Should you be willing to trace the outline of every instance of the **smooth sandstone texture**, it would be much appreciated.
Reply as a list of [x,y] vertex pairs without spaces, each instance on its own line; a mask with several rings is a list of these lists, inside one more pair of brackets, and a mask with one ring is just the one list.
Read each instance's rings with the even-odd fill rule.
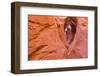
[[87,44],[88,46],[87,41],[87,34],[88,28],[87,28],[88,23],[87,23],[88,21],[86,17],[77,17],[78,22],[77,25],[76,33],[73,41],[69,46],[67,49],[66,45],[67,46],[66,34],[64,28],[64,22],[65,24],[64,19],[67,17],[51,16],[43,16],[29,15],[28,18],[28,59],[31,60],[47,60],[64,59],[69,59],[80,58],[84,58],[88,57]]

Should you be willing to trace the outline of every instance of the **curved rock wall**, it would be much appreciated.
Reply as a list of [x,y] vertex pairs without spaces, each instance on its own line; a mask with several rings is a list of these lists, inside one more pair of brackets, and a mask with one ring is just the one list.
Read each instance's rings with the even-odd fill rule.
[[43,16],[29,15],[28,18],[28,59],[31,60],[48,60],[63,59],[80,58],[86,58],[87,56],[87,24],[88,26],[87,21],[88,21],[86,17],[77,17],[77,21],[78,21],[77,25],[77,29],[76,32],[75,37],[71,45],[70,44],[68,48],[67,45],[67,43],[65,29],[64,31],[65,18],[67,17],[51,16]]

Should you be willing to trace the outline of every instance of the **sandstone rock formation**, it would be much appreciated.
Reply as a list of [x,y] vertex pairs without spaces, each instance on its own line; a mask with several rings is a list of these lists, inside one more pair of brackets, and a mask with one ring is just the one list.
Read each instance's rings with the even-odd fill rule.
[[43,16],[29,15],[28,18],[28,59],[31,60],[49,60],[53,59],[51,60],[60,59],[67,59],[80,58],[84,58],[88,57],[87,44],[87,24],[88,26],[87,22],[87,20],[88,22],[87,17],[77,17],[77,26],[75,35],[73,40],[71,44],[67,47],[68,43],[66,39],[67,35],[66,36],[66,31],[64,30],[65,18],[67,18],[67,17],[51,16]]

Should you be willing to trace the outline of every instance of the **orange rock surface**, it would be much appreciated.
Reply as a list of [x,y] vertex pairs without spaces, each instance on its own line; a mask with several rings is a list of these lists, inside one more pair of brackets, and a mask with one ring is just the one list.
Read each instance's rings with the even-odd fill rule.
[[51,16],[43,16],[29,15],[28,18],[28,59],[31,60],[48,60],[63,59],[67,59],[80,58],[84,58],[88,57],[87,44],[87,33],[88,29],[87,27],[88,23],[86,22],[88,22],[87,17],[77,17],[77,22],[78,20],[77,24],[76,33],[74,39],[70,45],[69,44],[69,48],[66,47],[67,43],[65,29],[64,31],[65,18],[67,17]]

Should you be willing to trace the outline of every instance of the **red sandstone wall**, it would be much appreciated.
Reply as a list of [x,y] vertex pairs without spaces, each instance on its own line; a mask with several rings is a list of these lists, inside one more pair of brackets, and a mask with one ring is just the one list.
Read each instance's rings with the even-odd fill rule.
[[65,17],[48,16],[35,16],[29,15],[28,18],[28,56],[29,60],[39,60],[56,59],[60,59],[77,58],[82,58],[87,57],[87,24],[88,26],[87,21],[88,21],[86,17],[82,18],[80,17],[76,18],[78,19],[78,25],[76,33],[74,40],[70,46],[68,50],[68,48],[66,48],[67,43],[64,30],[64,19]]

